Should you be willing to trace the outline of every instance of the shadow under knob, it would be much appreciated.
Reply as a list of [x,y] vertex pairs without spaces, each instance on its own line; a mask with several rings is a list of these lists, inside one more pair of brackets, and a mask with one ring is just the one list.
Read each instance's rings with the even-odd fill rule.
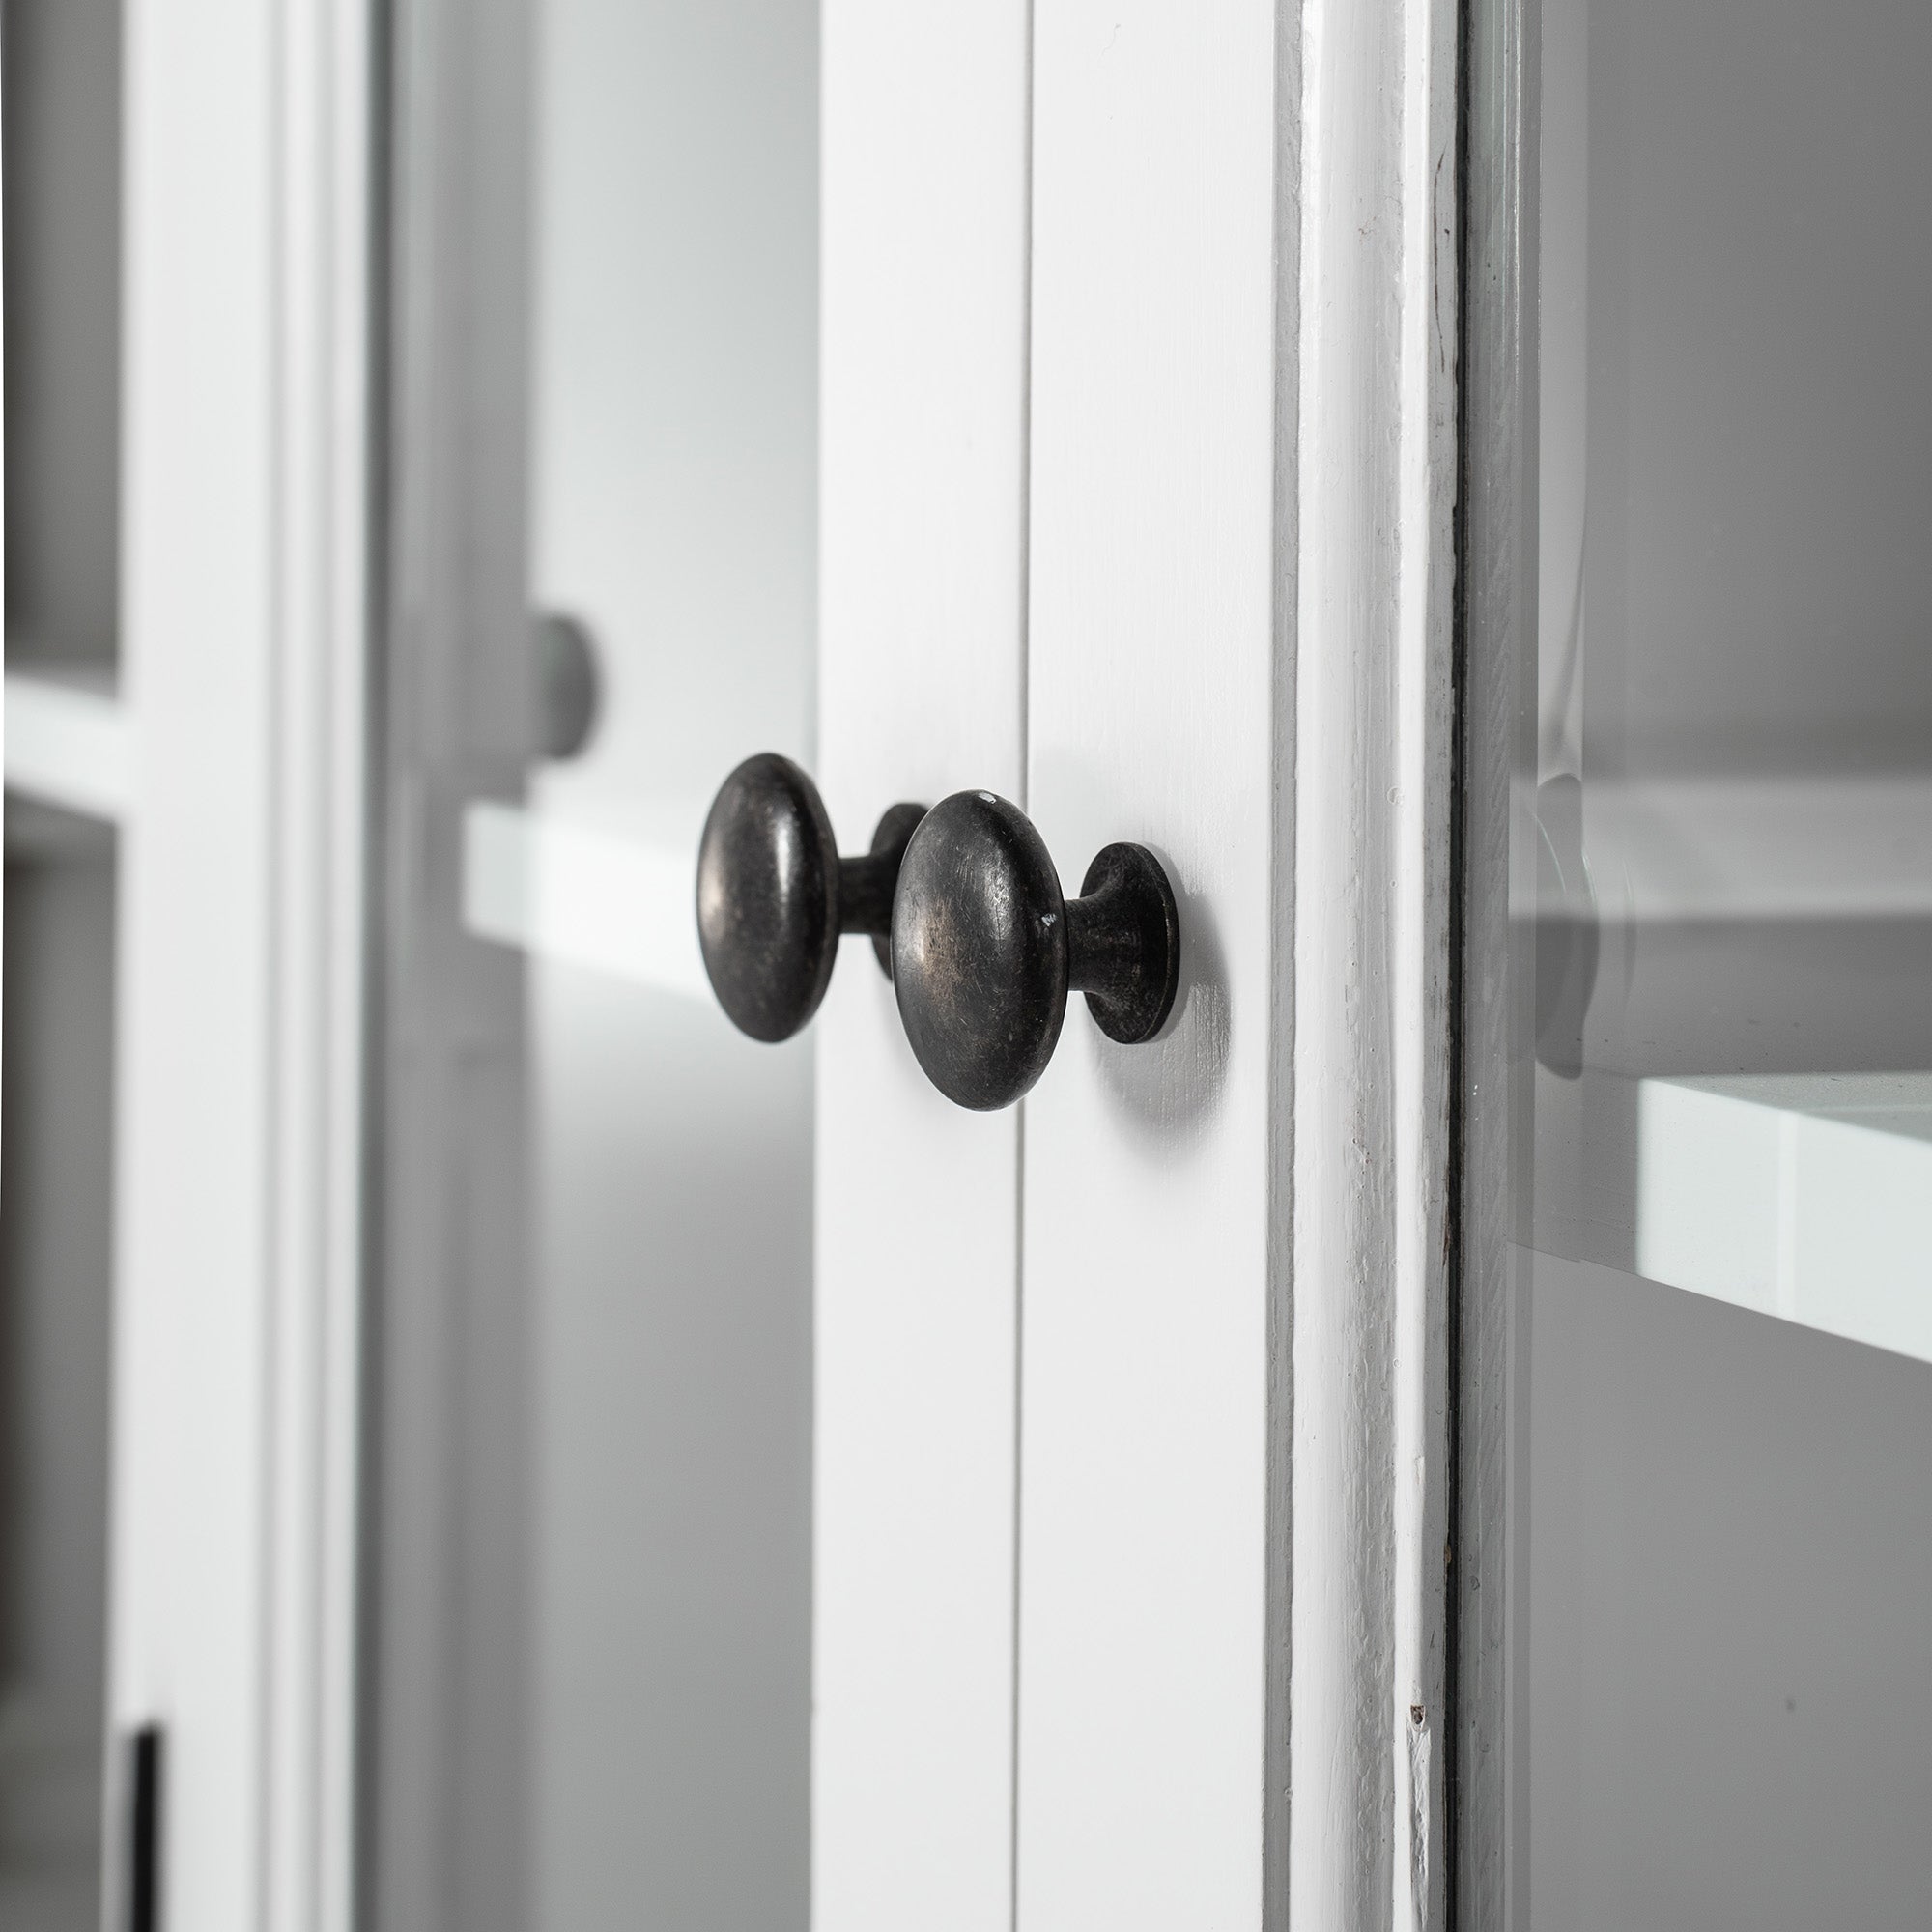
[[745,1033],[762,1041],[779,1042],[799,1032],[815,1013],[829,983],[841,933],[872,934],[882,968],[900,860],[924,808],[896,804],[881,818],[868,855],[840,859],[818,789],[798,764],[775,753],[745,759],[724,781],[707,815],[696,866],[696,908],[700,947],[709,979],[725,1014]]
[[1151,852],[1138,844],[1110,844],[1090,865],[1079,899],[1065,901],[1046,847],[1029,819],[1012,804],[988,792],[961,792],[943,801],[920,822],[901,866],[892,925],[893,980],[902,1019],[920,1065],[950,1099],[977,1111],[1002,1108],[1019,1099],[1042,1075],[1060,1037],[1068,991],[1085,991],[1094,1019],[1110,1038],[1132,1045],[1152,1038],[1171,1012],[1178,982],[1179,940],[1177,905],[1164,870]]

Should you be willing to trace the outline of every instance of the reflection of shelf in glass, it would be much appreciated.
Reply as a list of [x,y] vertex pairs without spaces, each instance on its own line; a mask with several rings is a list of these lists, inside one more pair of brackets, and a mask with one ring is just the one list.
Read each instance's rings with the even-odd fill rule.
[[1932,1073],[1788,1075],[1643,1080],[1638,1091],[1637,1272],[1654,1280],[1932,1361]]
[[697,943],[695,907],[696,821],[687,837],[611,829],[498,802],[477,801],[467,806],[464,820],[464,922],[469,931],[550,959],[591,967],[639,983],[712,1003]]
[[1583,844],[1600,916],[1652,922],[1914,919],[1932,917],[1932,775],[1899,774],[1884,776],[1681,779],[1628,781],[1586,781],[1582,790]]

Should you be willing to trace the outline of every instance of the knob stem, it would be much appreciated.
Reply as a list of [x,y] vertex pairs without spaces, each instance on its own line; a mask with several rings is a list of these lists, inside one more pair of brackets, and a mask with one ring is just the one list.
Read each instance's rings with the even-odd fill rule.
[[870,935],[877,964],[889,982],[893,976],[890,936],[897,882],[905,851],[926,810],[923,805],[904,802],[889,807],[876,825],[869,854],[839,860],[839,932]]
[[893,900],[898,868],[895,858],[871,855],[839,858],[838,906],[840,934],[889,934]]
[[1179,950],[1178,909],[1164,870],[1144,846],[1117,842],[1098,853],[1088,869],[1081,897],[1066,902],[1069,989],[1086,993],[1090,1011],[1105,1035],[1122,1044],[1138,1044],[1151,1037],[1167,1018],[1177,991]]

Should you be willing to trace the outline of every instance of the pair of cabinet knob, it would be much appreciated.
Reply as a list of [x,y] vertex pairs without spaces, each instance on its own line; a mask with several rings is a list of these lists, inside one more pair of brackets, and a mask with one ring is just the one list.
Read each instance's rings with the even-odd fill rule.
[[907,1037],[923,1070],[951,1100],[980,1111],[1011,1105],[1037,1081],[1053,1055],[1070,991],[1084,991],[1094,1019],[1110,1038],[1132,1045],[1152,1038],[1173,1009],[1180,944],[1176,901],[1162,866],[1142,845],[1107,845],[1089,866],[1080,897],[1067,901],[1041,838],[1018,808],[987,791],[959,791],[931,808],[895,804],[880,819],[868,854],[840,858],[817,787],[792,760],[768,753],[744,761],[723,784],[706,821],[697,865],[697,922],[705,967],[724,1012],[749,1036],[771,1042],[791,1037],[811,1018],[826,992],[842,933],[867,933],[893,984]]

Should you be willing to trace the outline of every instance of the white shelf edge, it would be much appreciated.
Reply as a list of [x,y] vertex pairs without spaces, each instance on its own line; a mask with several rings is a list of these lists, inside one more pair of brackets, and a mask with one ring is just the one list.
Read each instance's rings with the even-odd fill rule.
[[1643,1079],[1638,1090],[1637,1272],[1649,1279],[1920,1359],[1932,1360],[1932,1073]]
[[1588,781],[1583,794],[1584,849],[1602,914],[1643,921],[1803,922],[1932,917],[1932,781],[1920,774]]
[[622,837],[506,803],[474,800],[464,816],[463,912],[466,928],[480,937],[520,947],[534,956],[592,968],[655,989],[709,1004],[712,997],[697,945],[695,909],[695,857],[691,850]]
[[136,732],[133,718],[102,679],[80,672],[9,668],[5,674],[4,771],[7,790],[25,798],[120,825],[132,816],[136,796]]

